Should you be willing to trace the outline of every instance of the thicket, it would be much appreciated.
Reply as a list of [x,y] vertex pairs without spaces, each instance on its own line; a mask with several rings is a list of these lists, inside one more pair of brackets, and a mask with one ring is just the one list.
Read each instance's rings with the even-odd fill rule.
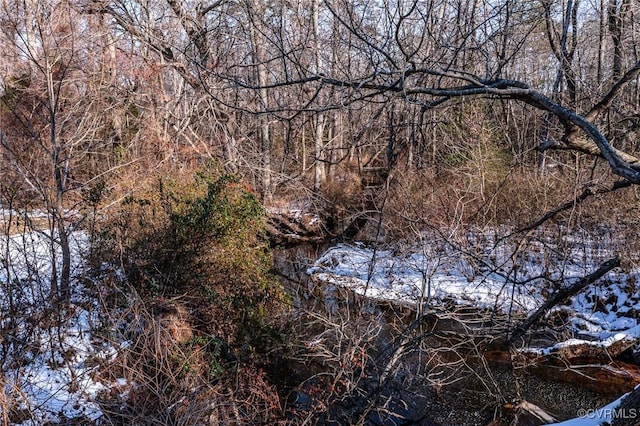
[[97,228],[93,256],[104,261],[110,259],[125,275],[117,279],[112,277],[113,322],[120,328],[115,338],[130,342],[109,368],[115,377],[126,377],[133,387],[125,399],[117,394],[105,395],[103,403],[114,420],[148,423],[158,421],[174,424],[201,424],[216,416],[221,422],[269,422],[282,415],[278,396],[268,376],[277,360],[268,355],[282,344],[281,316],[288,302],[282,287],[271,271],[271,255],[265,233],[265,210],[252,192],[235,177],[210,166],[192,172],[152,176],[133,193],[127,195]]

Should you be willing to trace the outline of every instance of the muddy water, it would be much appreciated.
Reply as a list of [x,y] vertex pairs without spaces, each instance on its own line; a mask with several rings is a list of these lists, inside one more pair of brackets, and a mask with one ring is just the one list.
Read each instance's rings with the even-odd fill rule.
[[[617,392],[604,394],[596,392],[597,386],[586,386],[570,381],[559,380],[558,368],[531,368],[531,366],[500,363],[490,363],[475,354],[466,357],[463,349],[451,352],[459,357],[454,362],[458,376],[445,386],[431,386],[438,381],[410,381],[405,393],[395,396],[405,401],[398,401],[398,406],[403,405],[414,411],[408,414],[423,419],[420,424],[461,425],[483,425],[494,424],[533,425],[541,423],[517,408],[518,403],[523,400],[540,407],[558,420],[576,417],[579,410],[592,409],[606,404],[617,398]],[[370,302],[353,303],[357,299],[345,292],[320,288],[309,280],[306,270],[328,247],[303,244],[294,248],[274,251],[274,264],[285,286],[293,297],[294,305],[297,309],[321,312],[334,312],[338,309],[344,309],[370,315],[372,309],[383,312],[388,324],[381,347],[399,336],[392,335],[400,329],[398,322],[409,322],[415,314],[385,306],[372,306]],[[425,371],[424,358],[420,356],[408,356],[403,359],[404,370],[410,375],[412,371]],[[439,331],[445,334],[449,330],[432,330],[431,340],[435,346],[443,346],[443,339],[439,338]],[[456,339],[455,344],[464,347],[464,342]],[[446,355],[441,360],[449,362]],[[426,366],[435,370],[438,366]],[[621,388],[619,395],[627,391]]]

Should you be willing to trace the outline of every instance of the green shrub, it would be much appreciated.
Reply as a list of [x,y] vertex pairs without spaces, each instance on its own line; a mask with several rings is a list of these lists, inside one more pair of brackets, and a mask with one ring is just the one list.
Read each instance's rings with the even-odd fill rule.
[[263,342],[265,336],[277,337],[269,325],[271,315],[281,308],[284,295],[281,285],[270,272],[271,258],[268,242],[265,236],[265,211],[253,193],[234,176],[218,172],[215,167],[207,167],[191,176],[162,177],[146,190],[126,198],[121,207],[120,221],[115,220],[111,232],[119,242],[116,246],[122,247],[125,268],[130,282],[145,297],[179,297],[188,303],[201,331],[209,335],[218,336],[236,347],[256,348],[255,338]]

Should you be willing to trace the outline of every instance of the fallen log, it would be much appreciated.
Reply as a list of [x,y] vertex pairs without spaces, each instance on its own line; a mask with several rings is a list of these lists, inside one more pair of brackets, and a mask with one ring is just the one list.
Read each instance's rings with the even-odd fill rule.
[[620,266],[620,260],[617,256],[601,264],[597,270],[590,274],[583,277],[572,284],[559,290],[553,294],[532,314],[519,326],[513,331],[508,343],[513,344],[522,337],[524,336],[527,331],[554,307],[568,299],[570,297],[578,293],[613,269]]
[[266,228],[272,246],[280,246],[289,247],[304,243],[320,243],[327,240],[328,235],[323,228],[320,218],[314,215],[294,210],[286,213],[278,212],[269,212]]
[[492,364],[505,365],[520,369],[525,369],[540,377],[579,385],[584,388],[605,396],[616,396],[622,393],[631,391],[634,387],[640,384],[640,366],[612,359],[604,350],[598,353],[584,346],[577,345],[570,350],[544,354],[521,351],[489,351],[482,354],[486,361]]

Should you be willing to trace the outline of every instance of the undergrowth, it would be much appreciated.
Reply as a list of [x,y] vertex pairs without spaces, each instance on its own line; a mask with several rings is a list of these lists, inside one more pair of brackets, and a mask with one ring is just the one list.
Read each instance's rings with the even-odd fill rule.
[[114,392],[104,395],[103,404],[114,422],[143,421],[168,422],[172,424],[206,424],[213,418],[231,422],[267,422],[281,415],[279,398],[267,376],[272,360],[267,354],[282,342],[282,332],[278,320],[286,304],[285,292],[271,272],[271,258],[265,232],[265,211],[253,193],[236,178],[209,165],[188,176],[155,176],[140,184],[137,191],[127,195],[96,233],[99,239],[94,246],[101,250],[94,257],[109,258],[120,266],[125,278],[116,292],[122,295],[116,308],[121,339],[128,342],[108,371],[113,380],[123,377],[129,385],[128,393]]

